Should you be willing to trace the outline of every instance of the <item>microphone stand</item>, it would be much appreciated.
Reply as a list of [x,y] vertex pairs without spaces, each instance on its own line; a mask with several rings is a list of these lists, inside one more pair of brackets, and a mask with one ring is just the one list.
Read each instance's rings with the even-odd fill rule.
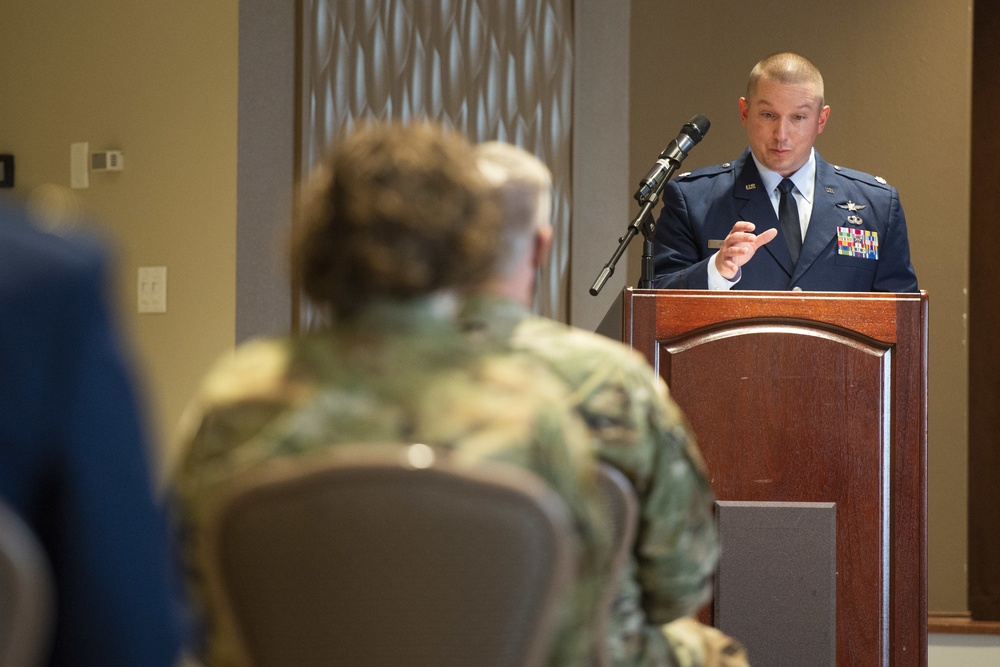
[[643,289],[651,288],[653,281],[653,242],[656,224],[652,216],[652,210],[657,202],[667,181],[679,165],[679,161],[669,160],[669,166],[663,178],[654,184],[647,192],[644,186],[634,195],[641,206],[640,211],[630,223],[626,232],[619,240],[619,246],[601,272],[589,291],[592,296],[597,296],[614,271],[617,263],[634,237],[641,232],[644,237],[643,250],[638,288]]
[[688,151],[703,138],[710,126],[710,121],[706,116],[699,114],[686,123],[676,138],[670,142],[661,154],[652,168],[643,179],[634,197],[641,207],[639,214],[632,220],[624,236],[619,238],[619,246],[590,289],[590,294],[596,296],[613,273],[617,262],[624,252],[632,238],[641,232],[644,238],[640,280],[638,286],[643,289],[651,288],[653,284],[653,242],[656,224],[652,217],[652,210],[661,195],[666,183],[687,155]]

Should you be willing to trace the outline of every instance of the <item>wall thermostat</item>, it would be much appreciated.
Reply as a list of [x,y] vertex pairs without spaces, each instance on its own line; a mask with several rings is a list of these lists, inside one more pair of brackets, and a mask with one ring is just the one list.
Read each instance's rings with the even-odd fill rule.
[[95,152],[91,154],[91,171],[121,171],[123,168],[123,155],[121,151],[113,150],[109,151]]

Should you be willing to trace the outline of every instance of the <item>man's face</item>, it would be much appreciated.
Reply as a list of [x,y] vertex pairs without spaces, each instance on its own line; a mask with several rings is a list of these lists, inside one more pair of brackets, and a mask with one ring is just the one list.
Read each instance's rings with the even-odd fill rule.
[[765,167],[786,177],[794,173],[806,163],[817,135],[823,131],[830,111],[829,106],[820,107],[820,99],[810,84],[784,84],[761,78],[751,99],[739,98],[741,121],[746,131],[749,145],[754,155]]

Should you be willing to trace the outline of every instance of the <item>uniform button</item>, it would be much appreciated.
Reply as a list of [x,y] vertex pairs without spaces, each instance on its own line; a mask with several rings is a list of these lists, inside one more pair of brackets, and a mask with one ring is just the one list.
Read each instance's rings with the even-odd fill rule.
[[801,287],[800,286],[796,286],[792,288],[792,291],[800,292],[803,291]]

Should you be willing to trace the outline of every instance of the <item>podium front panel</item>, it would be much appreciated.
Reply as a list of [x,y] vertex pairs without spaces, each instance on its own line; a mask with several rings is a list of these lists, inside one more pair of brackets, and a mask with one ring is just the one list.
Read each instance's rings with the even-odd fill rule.
[[[655,290],[625,290],[623,340],[645,354],[666,383],[691,424],[707,466],[717,500],[774,504],[775,509],[790,503],[831,503],[836,509],[836,659],[843,665],[926,665],[926,294],[755,293]],[[753,638],[745,638],[752,656]]]

